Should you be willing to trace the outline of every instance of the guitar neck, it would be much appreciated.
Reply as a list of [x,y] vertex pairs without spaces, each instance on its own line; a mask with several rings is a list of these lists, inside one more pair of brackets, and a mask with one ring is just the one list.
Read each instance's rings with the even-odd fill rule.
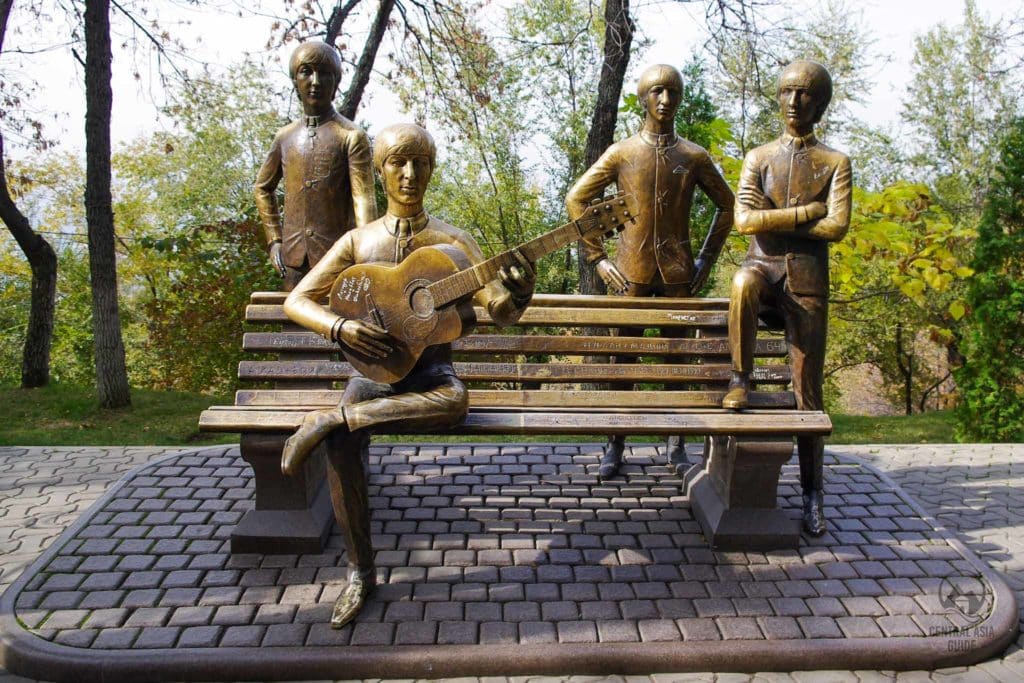
[[433,297],[435,308],[439,308],[481,289],[489,282],[496,278],[500,269],[520,264],[513,252],[517,250],[532,263],[544,256],[580,238],[582,233],[577,221],[573,221],[525,243],[515,249],[506,251],[474,266],[442,279],[426,287]]

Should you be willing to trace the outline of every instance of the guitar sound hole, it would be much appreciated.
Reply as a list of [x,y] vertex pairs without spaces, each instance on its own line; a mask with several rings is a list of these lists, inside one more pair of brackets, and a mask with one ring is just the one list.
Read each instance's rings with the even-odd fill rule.
[[430,292],[424,286],[413,290],[410,300],[410,306],[415,315],[419,317],[428,317],[434,312],[434,301]]

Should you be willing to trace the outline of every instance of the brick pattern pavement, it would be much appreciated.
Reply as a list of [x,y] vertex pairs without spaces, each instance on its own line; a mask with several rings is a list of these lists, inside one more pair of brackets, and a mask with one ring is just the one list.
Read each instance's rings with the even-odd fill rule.
[[154,458],[176,452],[195,452],[195,449],[91,447],[18,448],[0,447],[0,590],[6,587],[74,520],[114,483],[120,476]]
[[[420,487],[416,494],[425,498],[445,498],[444,486],[462,486],[454,481],[458,477],[473,476],[472,473],[460,472],[457,467],[497,466],[495,471],[478,472],[479,475],[492,478],[487,483],[478,485],[498,487],[497,496],[508,494],[514,498],[514,505],[503,505],[497,519],[473,519],[466,509],[466,517],[445,519],[446,512],[439,517],[438,512],[457,508],[440,505],[392,508],[396,518],[382,518],[379,514],[376,522],[380,549],[393,543],[387,537],[397,536],[392,546],[384,552],[396,553],[394,560],[403,555],[410,563],[407,570],[414,574],[403,578],[400,566],[382,567],[383,576],[389,582],[384,587],[385,598],[388,590],[406,591],[408,588],[389,588],[390,586],[410,586],[407,579],[435,587],[417,596],[415,586],[408,602],[389,602],[378,610],[379,619],[367,623],[377,624],[376,629],[391,632],[390,638],[398,640],[399,627],[403,627],[401,637],[412,641],[426,639],[421,627],[405,626],[407,623],[421,624],[433,622],[437,627],[427,627],[434,640],[441,640],[441,624],[456,622],[452,605],[462,602],[462,623],[477,624],[478,633],[482,636],[482,623],[504,624],[506,608],[518,615],[522,620],[515,622],[515,637],[530,643],[529,638],[574,640],[596,637],[584,623],[592,620],[597,625],[597,639],[656,640],[664,637],[764,637],[767,635],[765,620],[755,620],[760,636],[756,636],[749,622],[744,621],[736,600],[768,600],[773,609],[784,599],[801,600],[809,612],[800,616],[779,615],[771,625],[782,629],[793,627],[787,616],[805,633],[819,628],[822,634],[829,630],[828,623],[838,625],[843,618],[846,629],[857,629],[872,620],[877,625],[885,617],[910,617],[909,622],[920,628],[920,622],[914,620],[913,610],[898,591],[885,591],[886,594],[874,596],[874,603],[851,604],[848,595],[828,595],[850,581],[875,582],[880,588],[884,581],[907,580],[916,585],[930,577],[918,576],[873,576],[886,562],[904,562],[928,573],[923,567],[931,567],[932,571],[945,571],[940,562],[946,562],[956,569],[958,560],[926,557],[884,559],[861,553],[863,557],[841,558],[832,551],[832,559],[810,559],[822,548],[806,546],[797,557],[780,557],[773,562],[770,554],[738,562],[738,557],[721,557],[711,552],[714,558],[690,557],[691,552],[699,552],[700,547],[682,545],[683,557],[675,565],[654,558],[656,550],[667,550],[658,539],[641,540],[641,537],[669,535],[674,542],[696,532],[689,518],[658,520],[659,522],[675,522],[677,530],[651,529],[649,524],[655,520],[630,518],[628,510],[615,506],[615,499],[636,498],[639,506],[631,508],[645,514],[681,509],[673,507],[672,495],[667,496],[669,502],[667,509],[662,501],[644,499],[664,498],[664,496],[646,496],[630,488],[639,483],[632,480],[639,476],[642,480],[649,475],[633,472],[631,480],[613,488],[607,495],[588,497],[601,499],[586,509],[575,511],[554,506],[555,491],[542,488],[556,485],[560,489],[573,486],[594,486],[576,471],[531,471],[536,466],[550,464],[525,462],[531,455],[545,455],[541,453],[528,453],[533,447],[501,451],[485,448],[475,455],[471,449],[449,448],[447,454],[429,447],[402,450],[400,446],[388,454],[375,448],[382,458],[383,476],[392,476],[396,479],[377,481],[377,502],[389,497],[392,501],[413,496],[412,487]],[[210,522],[213,516],[239,512],[242,502],[231,502],[231,509],[201,509],[217,498],[202,498],[196,510],[175,510],[179,516],[192,515],[170,521],[156,514],[169,510],[144,510],[146,514],[140,521],[148,521],[148,515],[154,515],[151,527],[182,526],[182,532],[195,536],[187,539],[187,546],[167,556],[179,558],[157,569],[155,565],[142,571],[162,573],[162,581],[180,582],[182,586],[161,585],[164,596],[170,594],[169,604],[161,604],[162,595],[155,606],[84,608],[80,602],[72,608],[73,600],[67,603],[67,609],[51,610],[50,620],[59,612],[58,620],[48,625],[82,626],[82,621],[76,621],[76,610],[90,610],[94,619],[100,610],[108,610],[103,618],[96,625],[110,624],[96,629],[110,634],[111,642],[133,639],[136,647],[166,646],[173,635],[181,645],[188,629],[187,642],[206,642],[216,632],[221,642],[270,644],[271,642],[295,642],[297,627],[307,626],[298,618],[299,608],[283,596],[292,589],[289,599],[297,599],[301,589],[315,584],[319,572],[327,573],[328,565],[317,566],[311,555],[282,562],[290,566],[258,566],[228,568],[226,563],[218,568],[219,560],[208,560],[213,566],[197,566],[194,569],[191,564],[207,553],[188,553],[194,542],[196,549],[205,547],[202,543],[211,543],[218,537],[206,528],[217,525]],[[994,566],[1007,573],[1008,578],[1020,581],[1020,561],[1024,561],[1024,553],[1019,552],[1024,530],[1020,529],[1019,506],[1014,505],[1023,470],[1013,463],[1023,454],[1020,447],[886,447],[869,449],[866,447],[833,448],[875,462],[927,505],[943,506],[937,511],[939,519],[955,530],[963,520],[966,540]],[[11,542],[35,536],[40,547],[52,540],[53,536],[106,486],[113,474],[131,468],[129,459],[142,460],[153,456],[158,449],[134,449],[129,452],[121,449],[79,449],[74,452],[67,449],[0,449],[0,489],[5,495],[0,499],[0,542]],[[900,537],[899,534],[921,534],[915,530],[879,530],[871,527],[879,515],[862,516],[860,508],[873,503],[875,507],[888,504],[882,501],[866,501],[856,497],[866,495],[863,490],[855,490],[865,484],[871,472],[849,465],[841,467],[840,477],[830,476],[829,505],[851,508],[845,511],[854,528],[835,527],[833,541],[848,543],[853,534],[860,534],[867,543],[861,547],[901,548],[913,537]],[[224,608],[246,611],[248,606],[240,599],[236,605],[202,605],[197,603],[195,589],[203,586],[201,578],[196,586],[196,573],[204,577],[231,570],[248,574],[255,583],[244,590],[269,588],[280,593],[275,609],[253,614],[248,624],[217,623],[216,615]],[[602,603],[606,596],[600,594],[602,583],[577,576],[574,568],[562,580],[539,580],[540,566],[557,568],[544,571],[565,571],[567,565],[556,563],[551,558],[560,556],[556,551],[578,551],[580,556],[597,561],[579,566],[585,573],[605,570],[610,578],[613,572],[633,572],[643,585],[666,584],[671,595],[669,597],[655,597],[663,594],[660,587],[644,588],[627,599],[609,599],[619,609],[620,620],[588,612],[592,619],[585,619],[581,607],[587,603]],[[702,586],[701,580],[684,574],[688,565],[704,568],[689,571],[704,572],[710,568],[715,574],[712,584],[739,584],[743,592],[743,576],[727,575],[718,573],[724,566],[734,568],[727,571],[772,572],[781,570],[774,583],[783,583],[788,587],[772,602],[770,596],[728,595],[736,587],[705,589],[705,593],[690,596],[682,586],[690,581]],[[1019,658],[1020,646],[1011,649],[1002,660],[996,660],[976,667],[938,672],[904,672],[895,677],[901,680],[945,680],[966,677],[968,680],[1024,680],[1024,667]],[[81,591],[86,578],[76,587],[77,578],[52,578],[57,575],[109,575],[95,581],[117,582],[110,575],[120,571],[116,566],[102,568],[86,564],[93,555],[83,554],[81,561],[57,558],[66,564],[58,564],[44,582],[34,586],[41,595],[73,594]],[[503,621],[466,621],[467,604],[490,605],[490,587],[514,584],[517,581],[507,575],[532,569],[532,581],[522,583],[524,600],[504,599],[499,604]],[[815,673],[717,676],[717,680],[893,680],[891,672],[814,672]],[[482,571],[459,563],[469,561],[469,553],[476,553],[478,564],[493,576],[496,571],[497,582],[472,581],[487,586],[487,603],[474,597],[469,601],[452,599],[452,586],[464,585],[467,570]],[[583,538],[583,547],[575,547],[574,538],[603,534],[614,527],[614,536],[632,537],[619,547],[587,547],[588,540]],[[818,565],[852,565],[855,561],[868,576],[853,579],[829,577]],[[673,616],[670,619],[660,609],[672,610],[687,605],[697,613],[697,601],[702,601],[699,614],[713,617],[709,623],[707,620],[693,620],[693,616]],[[635,448],[630,465],[641,470],[649,468],[653,453],[649,448]],[[712,674],[686,676],[658,675],[627,680],[668,681],[673,680],[715,680]],[[539,601],[541,621],[537,621],[532,607],[521,606],[536,601],[526,598],[525,586],[534,586],[533,591],[548,591],[547,595],[532,594],[531,597]],[[126,600],[128,592],[135,591],[137,595],[146,596],[147,587],[124,587],[123,583],[115,588],[105,586],[97,592],[122,591]],[[129,548],[146,538],[137,531],[121,532],[128,535],[114,539]],[[413,610],[412,621],[393,613],[389,621],[387,609],[399,605],[418,605],[418,607],[401,607]],[[12,580],[18,570],[5,555],[1,576],[4,584]],[[446,536],[440,543],[451,547],[427,548],[419,536]],[[468,536],[497,536],[499,539],[485,541],[485,547],[469,547]],[[329,590],[333,584],[324,576],[325,583],[320,589],[318,597],[324,603],[334,599]],[[456,523],[477,522],[483,531],[452,531]],[[52,496],[53,490],[72,490],[60,497],[32,504],[31,496]],[[489,458],[512,456],[507,462],[474,463],[466,461],[474,457]],[[30,464],[38,459],[43,463],[38,483],[32,481]],[[80,556],[76,552],[88,542],[107,539],[78,539],[78,547],[69,547],[68,559]],[[17,532],[24,528],[15,521],[20,515],[29,514],[29,523],[23,527],[36,529],[32,532]],[[534,555],[534,562],[524,561],[529,553],[547,553],[546,565],[535,562],[540,555]],[[465,638],[453,625],[445,629],[445,638]],[[549,587],[537,587],[554,584],[559,598],[563,598],[562,589],[568,587],[568,598],[548,602],[556,594]],[[537,636],[532,633],[532,626],[523,630],[523,624],[553,624],[553,628],[539,627]],[[51,632],[81,633],[86,628],[49,628]],[[622,563],[622,550],[626,558],[643,558],[648,564]],[[814,579],[799,574],[817,567],[822,576]],[[294,583],[314,569],[314,583]],[[573,586],[588,585],[599,591],[595,601],[592,593],[575,593],[588,590]],[[223,448],[213,459],[233,457],[232,450]],[[427,482],[426,478],[451,477],[451,483]],[[675,567],[679,576],[660,575],[670,569],[651,569],[660,567]],[[369,628],[366,637],[375,643],[381,634]],[[107,510],[111,520],[114,516],[139,510]],[[522,677],[496,680],[536,681],[541,677]],[[464,534],[468,541],[460,545],[450,536]],[[0,681],[24,680],[0,672]],[[896,544],[878,542],[887,534],[900,543]],[[21,550],[22,564],[36,553]],[[190,476],[202,478],[213,476],[206,471],[194,472]],[[507,627],[497,627],[507,632],[496,637],[513,638],[512,632]],[[599,525],[597,534],[590,534],[586,523]],[[668,485],[654,476],[654,482],[643,482],[644,485]],[[225,609],[223,619],[228,621],[238,616]],[[479,564],[480,557],[494,557],[491,564]],[[525,466],[527,471],[505,470],[502,467]],[[152,582],[155,573],[133,581]],[[525,547],[524,536],[533,538],[533,547]],[[635,622],[635,630],[615,623]],[[167,539],[154,537],[151,548]],[[445,463],[438,460],[442,456],[459,460]],[[525,486],[531,489],[524,495],[515,488]],[[596,680],[594,677],[574,677],[568,680]],[[69,472],[78,488],[64,479]],[[810,584],[814,595],[807,594],[804,584]],[[466,495],[448,489],[447,496]],[[237,473],[222,471],[224,480]],[[911,602],[917,603],[917,608],[926,609],[915,597]],[[733,614],[727,614],[726,603],[731,603]],[[350,639],[355,635],[351,627],[335,634],[350,631]],[[526,478],[537,477],[536,483],[529,485]],[[268,584],[270,575],[277,574],[272,586]],[[208,590],[219,586],[205,586],[199,598]],[[899,628],[894,619],[889,619],[890,627]],[[792,485],[792,472],[787,472],[787,482]],[[850,490],[837,490],[840,487],[855,484]],[[914,540],[909,546],[928,546]],[[934,473],[949,470],[947,475],[938,477]],[[154,505],[146,502],[143,494],[139,505]],[[131,611],[127,618],[116,610]],[[128,619],[136,618],[136,625],[128,625]],[[678,636],[667,626],[673,622]],[[423,488],[437,485],[437,492]],[[427,512],[412,512],[412,519],[407,516],[412,511],[425,509]],[[184,476],[167,472],[160,476]],[[412,542],[398,541],[410,535]],[[578,615],[569,603],[577,603]],[[649,603],[654,602],[654,613],[649,611]],[[796,495],[792,489],[783,491],[788,495]],[[50,588],[44,588],[45,581],[52,581]],[[150,552],[124,554],[143,556]],[[74,644],[84,644],[89,635]],[[414,462],[422,454],[425,462]],[[586,518],[574,518],[573,514],[583,514]],[[147,526],[132,522],[129,527]],[[556,453],[554,447],[550,455],[573,455]],[[589,462],[570,464],[582,464],[585,471]],[[461,574],[461,582],[452,578]],[[717,634],[707,627],[710,622]],[[207,516],[201,521],[198,512]],[[405,465],[410,471],[399,471]],[[502,569],[509,580],[503,580]],[[442,562],[436,563],[437,552]],[[387,467],[398,468],[389,473]],[[46,520],[46,524],[39,524],[37,520]],[[145,596],[138,599],[147,604]],[[141,632],[146,638],[140,643]],[[429,469],[417,472],[421,466]],[[508,479],[494,479],[493,477],[508,477]],[[375,602],[383,602],[380,595]],[[535,489],[542,486],[539,495]],[[795,568],[796,576],[789,574]],[[619,528],[620,524],[633,525]],[[596,604],[588,610],[598,609]],[[644,524],[649,526],[641,533]],[[424,481],[415,480],[420,475]],[[417,616],[422,607],[422,617]],[[188,556],[187,564],[182,556]]]

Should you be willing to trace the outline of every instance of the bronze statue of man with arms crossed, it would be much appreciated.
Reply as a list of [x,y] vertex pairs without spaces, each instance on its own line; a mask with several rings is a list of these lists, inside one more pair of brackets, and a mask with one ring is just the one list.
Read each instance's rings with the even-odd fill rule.
[[[571,220],[583,214],[589,202],[601,195],[606,187],[615,182],[619,191],[634,194],[638,203],[637,221],[627,224],[620,238],[614,262],[610,260],[599,237],[585,240],[583,258],[594,265],[611,292],[633,297],[657,296],[690,297],[703,287],[731,229],[734,195],[705,149],[675,135],[675,116],[681,102],[683,85],[681,73],[670,65],[655,65],[643,70],[636,91],[646,114],[640,132],[611,146],[575,183],[565,201]],[[694,260],[689,227],[695,188],[700,187],[718,208],[702,247]],[[598,470],[603,479],[616,474],[624,451],[624,436],[610,436]],[[669,460],[678,470],[685,465],[682,436],[671,436],[668,442]],[[620,328],[619,336],[643,336],[642,328]],[[668,329],[666,336],[683,334],[682,328]]]
[[[748,405],[749,378],[753,367],[753,354],[759,314],[762,305],[776,308],[782,315],[790,356],[797,407],[802,410],[823,410],[823,374],[827,325],[828,267],[828,243],[841,240],[850,226],[852,170],[848,157],[816,140],[813,126],[821,119],[832,97],[832,81],[827,69],[818,63],[800,60],[786,67],[779,78],[778,101],[786,129],[781,138],[753,150],[744,159],[736,202],[736,224],[738,232],[752,236],[747,256],[732,282],[728,321],[733,377],[722,407],[739,411]],[[823,437],[797,437],[803,500],[803,528],[815,537],[825,532],[823,504]]]
[[[454,373],[450,343],[429,346],[406,377],[392,384],[379,383],[357,374],[349,378],[339,407],[309,412],[298,430],[285,444],[281,466],[285,474],[292,474],[320,441],[329,436],[328,473],[335,513],[347,545],[350,581],[336,602],[330,624],[339,629],[356,616],[375,583],[374,553],[371,540],[366,461],[371,432],[375,426],[400,424],[407,429],[423,428],[432,430],[458,424],[468,411],[467,389]],[[397,264],[421,246],[450,245],[462,250],[473,264],[484,261],[483,253],[469,234],[425,213],[422,200],[435,164],[436,145],[427,131],[413,124],[399,124],[382,130],[374,144],[374,166],[382,178],[388,201],[386,216],[345,234],[285,299],[284,311],[293,321],[365,356],[384,359],[394,350],[392,339],[382,327],[356,319],[346,319],[321,306],[340,274],[351,265],[372,263]],[[474,295],[474,303],[487,309],[494,322],[503,326],[514,324],[532,299],[535,277],[532,263],[519,256],[519,265],[499,270],[498,281],[492,281]]]

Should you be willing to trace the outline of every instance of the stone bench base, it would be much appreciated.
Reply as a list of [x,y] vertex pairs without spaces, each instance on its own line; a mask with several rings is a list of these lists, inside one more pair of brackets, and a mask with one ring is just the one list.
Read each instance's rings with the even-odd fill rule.
[[731,437],[708,437],[705,441],[704,462],[691,468],[684,477],[686,494],[705,536],[712,548],[720,550],[773,550],[799,547],[801,523],[776,506],[780,470],[793,454],[793,439],[768,440]]

